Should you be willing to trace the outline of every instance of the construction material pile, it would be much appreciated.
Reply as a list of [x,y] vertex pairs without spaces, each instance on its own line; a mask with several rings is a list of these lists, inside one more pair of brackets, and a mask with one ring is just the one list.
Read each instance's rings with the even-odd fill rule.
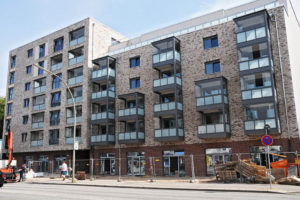
[[240,161],[236,161],[228,162],[224,164],[216,165],[215,168],[217,181],[230,182],[236,182],[239,176],[242,179],[254,181],[258,182],[262,182],[266,183],[270,181],[267,175],[267,170],[265,166],[259,166],[254,163],[251,163],[250,160],[238,160]]

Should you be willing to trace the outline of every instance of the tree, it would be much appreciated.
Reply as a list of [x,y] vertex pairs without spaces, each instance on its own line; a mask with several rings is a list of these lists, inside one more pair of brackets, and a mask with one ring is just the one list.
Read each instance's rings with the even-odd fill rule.
[[4,114],[5,110],[4,112],[5,108],[5,99],[4,97],[0,97],[0,140],[2,137],[4,122]]

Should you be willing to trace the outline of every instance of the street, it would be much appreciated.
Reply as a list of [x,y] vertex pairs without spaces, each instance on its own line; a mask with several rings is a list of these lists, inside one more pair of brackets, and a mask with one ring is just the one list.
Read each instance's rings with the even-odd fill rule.
[[108,199],[113,200],[117,199],[130,200],[136,199],[140,200],[165,199],[179,200],[200,199],[226,199],[235,200],[257,199],[257,198],[265,200],[287,199],[292,200],[300,199],[300,194],[284,194],[262,193],[229,192],[215,192],[195,191],[173,190],[144,189],[138,189],[116,188],[104,187],[82,186],[49,185],[40,184],[18,183],[14,183],[10,184],[5,184],[3,188],[0,191],[0,200],[31,200],[35,199],[44,200],[52,200],[57,199],[61,200],[66,199],[78,199],[82,200],[93,199]]

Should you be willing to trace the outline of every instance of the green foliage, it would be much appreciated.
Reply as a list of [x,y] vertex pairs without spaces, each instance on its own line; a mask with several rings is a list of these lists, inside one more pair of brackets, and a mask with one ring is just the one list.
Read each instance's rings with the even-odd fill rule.
[[0,97],[0,137],[1,139],[3,129],[4,117],[5,102],[5,98],[4,97]]

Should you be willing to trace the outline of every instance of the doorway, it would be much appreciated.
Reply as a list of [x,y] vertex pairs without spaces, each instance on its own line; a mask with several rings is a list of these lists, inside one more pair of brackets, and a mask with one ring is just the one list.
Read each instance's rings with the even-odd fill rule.
[[102,153],[100,156],[100,174],[103,175],[115,175],[115,153]]
[[127,174],[133,176],[141,176],[145,175],[146,160],[145,159],[145,152],[127,152]]
[[166,176],[175,176],[184,177],[185,175],[185,166],[184,151],[176,151],[172,150],[174,151],[164,151],[163,154],[163,175]]

